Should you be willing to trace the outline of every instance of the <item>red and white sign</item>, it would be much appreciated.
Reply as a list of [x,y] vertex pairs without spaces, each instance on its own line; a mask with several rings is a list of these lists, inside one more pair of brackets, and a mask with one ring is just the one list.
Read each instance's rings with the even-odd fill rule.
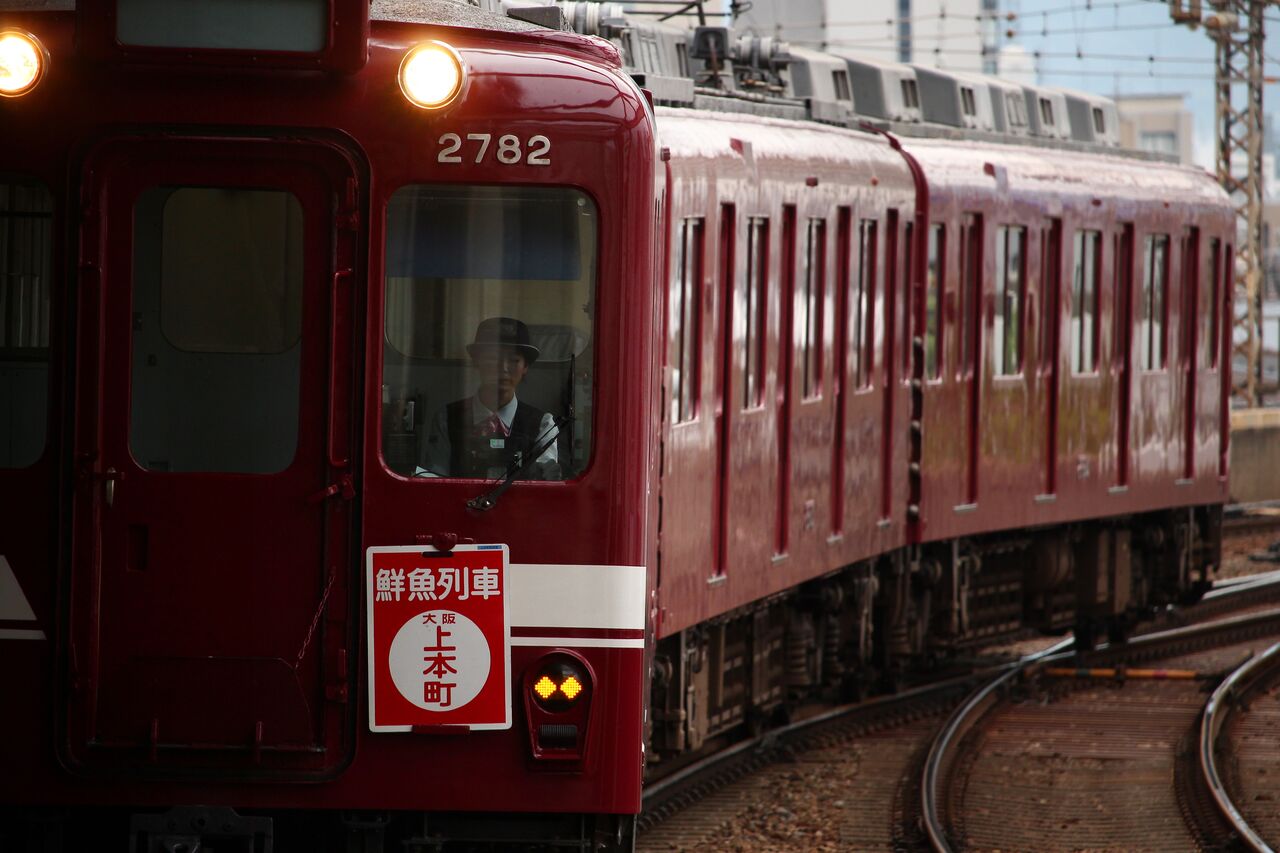
[[417,545],[368,548],[366,588],[369,662],[369,722],[371,731],[412,731],[415,727],[456,726],[479,730],[508,729],[511,725],[510,625],[507,613],[508,552],[506,545],[460,545],[448,553]]

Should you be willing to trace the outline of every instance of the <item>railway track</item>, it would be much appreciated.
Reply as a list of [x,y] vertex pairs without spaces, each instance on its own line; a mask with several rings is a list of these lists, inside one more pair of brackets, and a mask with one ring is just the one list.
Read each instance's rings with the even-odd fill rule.
[[[1014,671],[1015,664],[982,665],[965,675],[889,697],[827,711],[742,742],[647,785],[638,841],[639,851],[710,849],[829,850],[924,850],[930,847],[923,806],[925,790],[921,783],[932,744],[949,713],[978,688]],[[1162,645],[1145,636],[1115,650],[1104,648],[1090,655],[1090,664],[1102,667],[1128,649],[1132,666],[1156,654],[1193,653],[1196,623],[1280,599],[1280,572],[1220,585],[1197,606],[1165,614],[1145,630],[1156,631]],[[1280,636],[1280,609],[1244,618],[1246,624],[1272,626]],[[1065,643],[1051,648],[1047,654],[1065,655]]]
[[1252,574],[1259,564],[1269,564],[1280,568],[1280,504],[1272,502],[1262,505],[1237,505],[1226,509],[1222,531],[1223,537],[1223,563],[1219,577]]
[[[1083,655],[1054,654],[1026,660],[958,708],[936,739],[922,781],[922,816],[932,850],[1047,849],[1202,850],[1231,849],[1232,828],[1209,804],[1195,758],[1199,719],[1204,708],[1204,687],[1235,667],[1240,659],[1280,636],[1280,608],[1144,636],[1122,645]],[[1158,662],[1161,669],[1138,668]]]
[[1280,782],[1268,776],[1280,747],[1280,740],[1276,733],[1280,715],[1275,708],[1275,692],[1280,680],[1280,642],[1258,656],[1248,660],[1222,681],[1207,703],[1201,722],[1198,754],[1201,776],[1218,814],[1230,827],[1232,835],[1241,848],[1260,853],[1272,853],[1280,844],[1280,817],[1273,806]]
[[[730,784],[769,768],[783,767],[782,778],[798,757],[820,750],[837,750],[856,739],[883,733],[908,732],[905,749],[910,754],[914,743],[985,677],[985,672],[974,673],[865,702],[843,706],[744,741],[686,767],[645,788],[644,807],[639,823],[640,850],[669,850],[691,836],[703,836],[717,827],[738,795],[725,792]],[[903,751],[889,743],[886,755],[877,756],[881,763],[894,764],[890,756]],[[892,808],[892,795],[884,802]]]

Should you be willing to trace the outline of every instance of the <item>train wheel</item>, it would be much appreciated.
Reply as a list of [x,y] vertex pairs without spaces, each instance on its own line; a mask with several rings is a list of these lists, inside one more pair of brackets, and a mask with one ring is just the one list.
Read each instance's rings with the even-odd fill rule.
[[1129,638],[1130,632],[1133,626],[1132,621],[1124,613],[1110,618],[1107,625],[1108,641],[1112,644],[1126,643]]
[[593,836],[593,850],[603,853],[632,853],[635,847],[636,827],[636,817],[632,815],[602,815],[596,817]]
[[1077,621],[1074,628],[1074,651],[1079,652],[1086,652],[1091,651],[1095,648],[1097,640],[1097,627],[1093,620],[1083,619]]

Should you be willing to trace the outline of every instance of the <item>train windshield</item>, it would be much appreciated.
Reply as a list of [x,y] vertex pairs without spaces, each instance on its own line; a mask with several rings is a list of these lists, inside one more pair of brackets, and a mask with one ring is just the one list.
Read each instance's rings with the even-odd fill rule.
[[577,189],[540,187],[415,185],[399,189],[388,203],[387,220],[382,407],[382,455],[387,466],[404,476],[497,479],[518,468],[522,479],[567,480],[583,472],[590,458],[593,391],[593,347],[598,219],[594,201]]

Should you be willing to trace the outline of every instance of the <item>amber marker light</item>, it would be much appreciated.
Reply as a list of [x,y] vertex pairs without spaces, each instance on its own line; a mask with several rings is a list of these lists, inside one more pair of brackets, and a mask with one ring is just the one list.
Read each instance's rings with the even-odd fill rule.
[[28,33],[16,30],[2,30],[0,34],[0,97],[17,97],[27,94],[41,81],[48,64],[48,53],[36,37]]
[[578,704],[578,700],[584,700],[589,692],[589,677],[584,668],[576,662],[562,657],[543,664],[537,672],[536,678],[528,683],[532,699],[543,709],[551,713],[561,713]]
[[533,686],[534,691],[544,700],[548,699],[557,691],[557,684],[544,674]]
[[417,45],[407,52],[401,63],[398,76],[400,87],[407,99],[416,106],[431,110],[443,108],[453,102],[461,91],[465,76],[465,71],[461,58],[453,48],[441,42],[431,41]]

